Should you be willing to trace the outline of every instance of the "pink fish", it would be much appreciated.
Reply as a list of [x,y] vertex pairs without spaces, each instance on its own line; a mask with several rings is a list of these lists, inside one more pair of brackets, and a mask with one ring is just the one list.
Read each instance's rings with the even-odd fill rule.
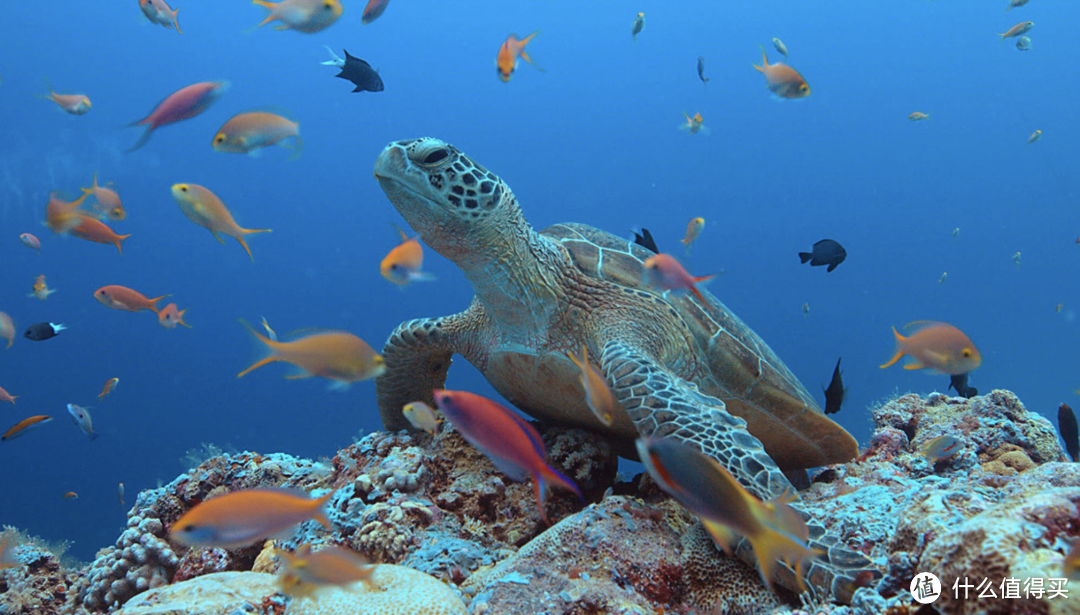
[[22,244],[28,247],[36,250],[40,250],[41,248],[40,240],[34,235],[29,233],[24,233],[19,236],[19,238]]
[[385,10],[388,4],[389,0],[369,0],[362,15],[362,24],[366,25],[377,19]]
[[679,290],[687,290],[693,293],[703,304],[707,301],[697,288],[696,284],[706,281],[714,277],[714,275],[697,277],[691,276],[677,260],[669,254],[663,253],[649,257],[644,263],[645,273],[650,283],[662,291]]
[[146,130],[138,142],[127,151],[133,151],[145,145],[154,130],[165,125],[192,118],[208,109],[228,87],[228,83],[223,81],[212,81],[193,84],[185,87],[171,94],[158,104],[148,116],[131,126],[147,126]]
[[516,481],[522,481],[531,476],[534,480],[534,489],[542,519],[548,523],[545,506],[545,495],[549,485],[574,492],[581,499],[582,494],[574,482],[546,464],[546,450],[542,440],[534,428],[515,413],[495,402],[478,395],[461,391],[436,390],[433,395],[438,408],[464,438],[488,457],[498,469]]

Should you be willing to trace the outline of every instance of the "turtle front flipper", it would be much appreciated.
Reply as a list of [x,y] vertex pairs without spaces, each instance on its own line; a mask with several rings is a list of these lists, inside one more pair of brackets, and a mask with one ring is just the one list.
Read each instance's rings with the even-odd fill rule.
[[461,351],[458,345],[463,323],[468,317],[469,311],[460,314],[434,319],[416,319],[402,323],[390,336],[382,351],[386,366],[384,374],[376,379],[377,401],[384,429],[391,431],[411,428],[401,411],[404,405],[418,400],[434,406],[433,391],[444,386],[453,353]]
[[[797,492],[766,452],[760,441],[747,431],[745,421],[728,413],[722,400],[700,392],[694,384],[676,376],[641,351],[620,340],[610,340],[602,348],[601,365],[615,395],[643,436],[676,438],[693,446],[716,459],[742,484],[763,501]],[[821,557],[804,563],[805,580],[811,585],[826,588],[838,600],[848,602],[857,585],[860,572],[869,571],[874,579],[882,575],[868,558],[847,548],[839,539],[798,506],[798,501],[788,503],[805,518],[809,532],[808,546],[821,552]],[[800,584],[793,569],[778,565],[774,581],[788,589],[798,592]],[[740,541],[735,550],[740,559],[752,565],[757,561],[746,539]],[[865,584],[865,575],[860,581]]]

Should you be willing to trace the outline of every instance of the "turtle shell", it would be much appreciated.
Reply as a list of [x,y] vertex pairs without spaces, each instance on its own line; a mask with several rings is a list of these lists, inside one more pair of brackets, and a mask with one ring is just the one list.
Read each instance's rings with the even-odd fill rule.
[[[729,412],[746,420],[749,431],[762,442],[768,453],[782,470],[793,470],[849,461],[858,454],[857,442],[847,431],[826,416],[805,388],[761,338],[721,302],[702,289],[707,301],[704,305],[687,294],[681,295],[669,294],[667,299],[681,316],[696,342],[699,361],[707,366],[709,373],[691,377],[701,391],[724,400]],[[660,294],[643,281],[643,262],[653,253],[629,240],[586,225],[567,223],[548,227],[541,233],[566,248],[575,266],[586,275],[616,284]],[[671,317],[669,312],[657,313],[658,318]]]

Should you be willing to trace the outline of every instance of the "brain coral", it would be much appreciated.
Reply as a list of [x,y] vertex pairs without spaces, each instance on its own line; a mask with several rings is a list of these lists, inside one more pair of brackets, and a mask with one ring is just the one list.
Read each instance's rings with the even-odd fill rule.
[[[408,568],[390,565],[378,565],[372,574],[370,587],[360,583],[343,588],[330,587],[321,589],[312,597],[287,599],[286,613],[292,615],[466,615],[466,607],[455,591],[432,577]],[[277,576],[255,572],[224,572],[211,574],[147,592],[130,602],[115,615],[227,615],[264,612],[263,604],[280,604],[280,598],[273,598],[278,591]]]

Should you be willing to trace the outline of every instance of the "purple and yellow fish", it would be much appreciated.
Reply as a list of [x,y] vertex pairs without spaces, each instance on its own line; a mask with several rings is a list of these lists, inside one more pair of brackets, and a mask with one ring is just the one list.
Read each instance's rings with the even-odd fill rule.
[[665,438],[641,438],[636,441],[637,450],[644,465],[658,485],[699,518],[718,547],[730,555],[737,541],[736,535],[744,537],[750,542],[757,557],[763,581],[770,586],[777,560],[782,560],[794,566],[802,587],[801,565],[804,560],[815,557],[819,554],[807,546],[808,529],[798,512],[787,505],[789,498],[783,497],[763,502],[751,494],[724,468],[712,458],[679,441]]
[[546,463],[546,449],[540,436],[532,426],[512,411],[493,401],[478,395],[462,391],[436,390],[433,398],[443,415],[465,439],[488,457],[498,469],[515,481],[523,481],[530,477],[534,479],[534,489],[541,517],[545,522],[549,522],[546,512],[546,493],[549,487],[556,487],[571,491],[583,500],[581,492],[574,482]]

